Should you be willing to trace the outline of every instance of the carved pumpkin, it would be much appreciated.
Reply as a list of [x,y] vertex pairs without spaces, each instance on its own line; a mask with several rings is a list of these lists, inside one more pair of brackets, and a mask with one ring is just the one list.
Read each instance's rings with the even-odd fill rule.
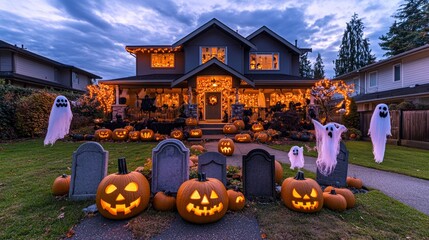
[[198,174],[198,179],[192,179],[185,182],[181,185],[177,192],[176,205],[178,211],[181,217],[187,221],[200,224],[214,222],[222,218],[225,214],[228,208],[228,197],[226,189],[222,182],[214,178],[206,178],[205,172],[201,174]]
[[112,131],[109,129],[99,129],[95,131],[95,139],[98,141],[103,140],[107,140],[111,139],[112,135]]
[[128,134],[129,140],[134,141],[136,141],[140,140],[140,131],[130,131]]
[[159,133],[155,133],[154,136],[155,141],[161,141],[166,139],[165,135],[163,135]]
[[201,138],[203,134],[203,133],[201,129],[197,128],[198,129],[191,129],[189,132],[190,137],[193,138]]
[[236,142],[243,143],[247,143],[251,142],[251,138],[250,134],[244,133],[242,134],[236,134],[234,139],[235,139]]
[[283,177],[283,168],[281,164],[276,159],[275,164],[275,182],[280,185],[282,183]]
[[192,145],[190,149],[192,150],[201,151],[199,152],[204,152],[205,150],[205,148],[201,145]]
[[99,184],[96,195],[96,203],[99,213],[107,218],[114,219],[125,219],[137,215],[147,207],[150,199],[150,191],[149,184],[145,176],[137,172],[127,172],[126,162],[125,158],[118,158],[118,166],[119,172],[106,176]]
[[245,128],[245,124],[243,120],[236,120],[232,123],[237,127],[238,130],[243,130]]
[[264,132],[259,132],[255,133],[255,140],[256,140],[261,143],[264,143],[269,142],[270,138],[268,134]]
[[323,193],[319,185],[315,180],[308,178],[304,178],[304,174],[302,171],[298,171],[297,175],[293,178],[291,177],[284,180],[282,184],[281,192],[281,196],[284,203],[289,209],[300,212],[307,212],[307,213],[320,211],[323,206]]
[[133,131],[134,131],[134,127],[130,125],[128,125],[123,128],[126,129],[128,132]]
[[149,129],[145,128],[147,129],[142,129],[140,132],[140,139],[143,141],[152,141],[154,137],[154,133],[153,130]]
[[263,131],[264,129],[263,125],[261,124],[263,123],[258,122],[256,124],[255,122],[252,126],[252,131],[257,132]]
[[123,141],[127,140],[128,136],[128,131],[126,129],[122,128],[118,128],[113,131],[112,138],[115,141]]
[[154,197],[152,202],[154,209],[158,210],[159,211],[169,211],[174,210],[174,209],[176,205],[176,200],[174,196],[173,196],[168,192],[157,192]]
[[218,145],[218,152],[226,156],[230,156],[233,155],[234,151],[234,142],[230,139],[225,137],[225,138],[219,140]]
[[196,118],[186,118],[185,123],[187,126],[196,126],[198,123]]
[[237,127],[233,124],[227,124],[225,125],[224,125],[223,129],[223,133],[226,134],[233,134],[237,132]]
[[245,205],[245,199],[244,195],[240,192],[236,191],[230,189],[230,190],[227,191],[229,201],[228,202],[228,209],[234,211],[238,211],[243,209]]
[[336,193],[337,192],[333,189],[329,192],[323,192],[323,196],[324,200],[323,199],[324,205],[324,207],[336,211],[344,211],[347,207],[347,203],[345,198],[341,195]]
[[184,136],[182,131],[180,130],[176,130],[178,129],[174,130],[170,133],[170,135],[171,137],[179,140],[182,140]]
[[191,157],[190,155],[190,159],[189,157],[190,161],[192,161],[193,165],[194,164],[198,163],[198,156],[196,155],[192,155]]
[[52,194],[55,196],[62,196],[68,194],[69,192],[70,181],[71,179],[70,175],[63,174],[55,179],[53,184],[52,187]]
[[349,187],[353,187],[359,189],[361,189],[363,185],[362,180],[358,178],[352,177],[347,177],[346,180],[346,182]]
[[355,203],[355,197],[354,195],[349,189],[345,188],[335,188],[331,186],[329,186],[324,189],[324,192],[330,192],[334,189],[336,192],[336,193],[341,195],[345,198],[347,205],[347,209],[352,208],[354,207]]

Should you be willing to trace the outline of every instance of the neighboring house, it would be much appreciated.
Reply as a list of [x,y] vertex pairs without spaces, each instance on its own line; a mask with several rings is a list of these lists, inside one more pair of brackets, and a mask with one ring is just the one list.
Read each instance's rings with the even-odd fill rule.
[[76,67],[60,63],[50,59],[31,52],[21,47],[21,48],[10,44],[0,40],[0,79],[4,79],[5,82],[14,85],[36,88],[51,88],[59,90],[69,90],[82,92],[86,90],[86,86],[90,84],[97,79],[101,79],[101,77]]
[[429,105],[429,44],[413,49],[366,66],[349,73],[336,77],[336,80],[343,80],[350,84],[355,84],[355,91],[354,98],[358,107],[358,111],[372,111],[378,103],[384,103],[388,104],[395,103],[399,103],[405,101],[410,101],[417,104]]
[[136,58],[136,76],[98,81],[102,83],[116,86],[116,103],[127,103],[120,105],[113,105],[114,113],[125,114],[124,108],[140,110],[140,106],[144,107],[146,98],[154,99],[156,107],[172,108],[176,109],[183,104],[187,106],[195,105],[198,110],[197,116],[202,120],[218,121],[224,118],[227,113],[230,118],[236,112],[234,107],[238,102],[254,112],[281,103],[287,106],[291,103],[300,103],[300,109],[308,104],[310,96],[308,90],[317,80],[299,77],[299,59],[301,55],[312,50],[298,47],[264,26],[248,36],[244,37],[214,18],[172,45],[150,45],[126,46],[126,51]]

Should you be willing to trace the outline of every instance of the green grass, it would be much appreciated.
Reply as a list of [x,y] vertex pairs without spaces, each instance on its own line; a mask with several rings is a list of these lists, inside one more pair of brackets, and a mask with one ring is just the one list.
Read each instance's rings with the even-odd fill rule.
[[[425,150],[406,147],[387,144],[385,154],[384,161],[380,164],[375,163],[372,151],[372,146],[371,142],[363,141],[347,141],[346,145],[349,152],[349,163],[371,168],[393,172],[415,177],[429,180],[429,151]],[[275,145],[270,145],[272,148],[288,152],[293,145],[304,146],[304,142],[292,142],[289,144]],[[307,152],[307,149],[304,147],[304,154],[307,156],[317,157],[317,152],[313,151]],[[305,143],[310,146],[314,146],[314,143]]]

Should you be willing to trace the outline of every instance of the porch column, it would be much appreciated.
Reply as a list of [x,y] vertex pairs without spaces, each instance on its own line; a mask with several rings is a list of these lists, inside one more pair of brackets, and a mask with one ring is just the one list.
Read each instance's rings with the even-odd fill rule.
[[115,93],[116,99],[115,103],[118,104],[119,104],[119,85],[115,85]]

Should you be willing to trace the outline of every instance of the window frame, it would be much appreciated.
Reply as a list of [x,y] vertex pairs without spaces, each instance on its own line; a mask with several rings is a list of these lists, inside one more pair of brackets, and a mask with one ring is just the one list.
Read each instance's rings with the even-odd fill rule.
[[[176,57],[175,53],[171,52],[167,52],[169,53],[150,53],[150,65],[151,69],[174,69],[176,66]],[[155,55],[155,54],[159,55],[163,55],[172,54],[173,56],[173,66],[169,67],[167,66],[163,66],[159,67],[153,66],[153,55]]]
[[[398,82],[402,81],[402,64],[400,63],[396,64],[394,64],[393,67],[393,82]],[[400,79],[396,80],[396,70],[397,68],[395,67],[399,67],[399,78]]]
[[[278,52],[249,52],[249,58],[248,70],[251,71],[280,71],[280,53]],[[274,59],[273,61],[275,55],[277,55],[277,68],[267,69],[257,69],[256,66],[253,70],[251,67],[251,55],[256,55],[256,59],[258,56],[259,55],[267,55],[271,54],[272,56],[272,68],[275,62],[274,63]]]
[[[373,88],[377,87],[377,81],[378,83],[377,79],[378,75],[377,71],[372,71],[374,72],[369,72],[368,75],[368,82],[369,88]],[[374,74],[375,74],[375,85],[371,85],[371,75]]]
[[[213,45],[204,45],[199,47],[199,65],[205,64],[206,62],[210,61],[213,57],[208,60],[204,63],[203,62],[203,48],[224,48],[225,50],[225,59],[223,63],[226,64],[228,63],[228,49],[226,45],[217,45],[219,46]],[[215,57],[221,62],[222,62],[219,58]]]

